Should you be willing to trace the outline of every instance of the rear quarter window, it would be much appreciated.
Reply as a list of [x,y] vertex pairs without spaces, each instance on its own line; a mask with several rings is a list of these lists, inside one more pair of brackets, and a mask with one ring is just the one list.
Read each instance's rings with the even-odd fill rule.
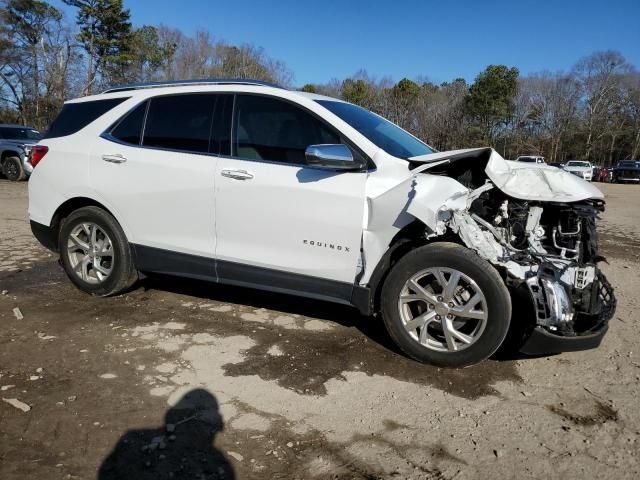
[[120,98],[90,101],[78,103],[69,103],[64,105],[60,113],[50,126],[43,138],[54,138],[67,136],[77,132],[121,103],[131,97]]

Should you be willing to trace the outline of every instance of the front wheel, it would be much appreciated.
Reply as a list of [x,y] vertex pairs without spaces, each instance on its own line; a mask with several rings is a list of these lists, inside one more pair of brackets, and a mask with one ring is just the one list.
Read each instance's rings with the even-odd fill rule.
[[5,161],[3,166],[4,174],[6,178],[12,181],[20,181],[26,179],[26,174],[23,168],[20,158],[16,156],[9,156]]
[[118,294],[130,288],[139,276],[134,266],[131,250],[125,235],[115,218],[99,207],[89,206],[76,210],[63,220],[60,230],[58,243],[62,264],[67,275],[74,284],[81,290],[94,295],[106,296]]
[[461,367],[477,363],[491,356],[500,346],[508,332],[511,315],[511,298],[503,280],[493,266],[481,258],[474,252],[457,244],[444,242],[427,245],[412,251],[403,257],[395,264],[384,283],[381,298],[382,316],[390,336],[407,355],[419,361],[445,367]]

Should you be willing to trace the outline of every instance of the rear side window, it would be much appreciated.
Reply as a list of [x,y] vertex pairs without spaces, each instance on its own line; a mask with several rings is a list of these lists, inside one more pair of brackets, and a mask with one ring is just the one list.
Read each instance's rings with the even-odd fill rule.
[[273,161],[298,164],[305,164],[305,150],[309,145],[318,144],[334,144],[341,143],[340,136],[318,119],[304,110],[290,103],[273,98],[248,95],[238,95],[236,101],[234,155],[241,158]]
[[144,121],[147,106],[147,102],[143,102],[125,116],[116,126],[111,132],[111,136],[122,142],[134,145],[139,145],[142,133],[142,129]]
[[211,130],[214,106],[216,99],[214,95],[206,94],[189,94],[154,98],[150,101],[142,145],[150,147],[205,153],[209,152],[209,139]]
[[68,136],[77,132],[116,106],[128,99],[130,97],[90,101],[86,102],[65,104],[60,113],[50,126],[44,138],[52,138]]

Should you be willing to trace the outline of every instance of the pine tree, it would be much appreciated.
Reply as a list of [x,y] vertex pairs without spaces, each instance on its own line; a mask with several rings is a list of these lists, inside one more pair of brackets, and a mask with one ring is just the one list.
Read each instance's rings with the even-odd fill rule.
[[126,80],[130,69],[131,57],[130,42],[132,35],[129,10],[123,8],[123,0],[63,0],[66,4],[78,8],[76,21],[80,29],[78,39],[83,46],[87,54],[87,82],[84,93],[90,94],[97,83],[107,84],[114,83],[120,83]]

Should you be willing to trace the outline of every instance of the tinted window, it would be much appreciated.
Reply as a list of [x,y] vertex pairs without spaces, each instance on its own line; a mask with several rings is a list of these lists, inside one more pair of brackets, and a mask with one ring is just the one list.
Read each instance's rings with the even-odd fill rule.
[[290,103],[276,99],[267,97],[244,95],[239,95],[236,99],[234,155],[242,158],[267,160],[300,164],[305,163],[305,150],[309,145],[318,144],[332,144],[341,143],[340,137],[326,125],[309,113]]
[[67,136],[77,132],[116,106],[128,99],[128,97],[114,99],[90,101],[78,103],[69,103],[64,105],[61,112],[51,125],[43,138],[50,138]]
[[339,117],[377,146],[393,156],[404,159],[434,153],[434,150],[399,127],[385,119],[365,109],[349,103],[336,101],[317,100],[317,102]]
[[216,101],[210,146],[210,152],[215,154],[226,155],[231,155],[231,121],[233,106],[233,95],[216,95]]
[[0,127],[0,138],[16,140],[30,140],[37,141],[42,138],[41,134],[37,131],[33,129],[25,127]]
[[179,95],[153,98],[150,102],[144,133],[143,145],[153,147],[206,153],[209,149],[209,142],[215,99],[215,95],[205,94],[194,94],[192,95]]
[[147,102],[143,102],[132,111],[127,114],[116,126],[111,132],[111,135],[115,138],[123,142],[135,145],[139,145],[141,136],[142,128],[146,111]]

